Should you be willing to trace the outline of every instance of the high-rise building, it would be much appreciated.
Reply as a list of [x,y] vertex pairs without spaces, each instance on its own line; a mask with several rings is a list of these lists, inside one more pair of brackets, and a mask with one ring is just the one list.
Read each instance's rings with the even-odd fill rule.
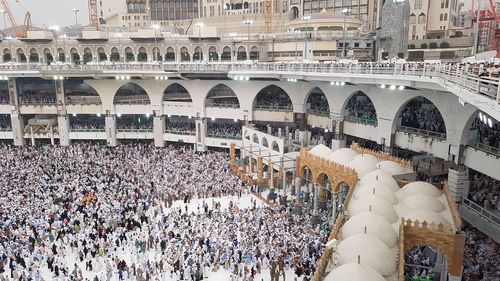
[[459,5],[458,0],[409,0],[411,10],[410,13],[410,26],[408,34],[410,40],[435,39],[446,38],[450,36],[449,29],[458,26],[459,19],[458,15],[459,9]]

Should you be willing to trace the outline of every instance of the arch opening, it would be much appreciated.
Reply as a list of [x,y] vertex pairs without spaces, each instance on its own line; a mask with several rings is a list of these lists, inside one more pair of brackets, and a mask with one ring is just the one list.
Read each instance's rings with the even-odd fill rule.
[[88,105],[91,104],[101,104],[102,102],[100,96],[94,88],[87,84],[85,84],[83,80],[64,80],[64,87],[65,93],[64,93],[66,104],[75,104],[73,105],[82,104]]
[[146,91],[140,86],[134,83],[127,83],[119,88],[114,97],[114,104],[149,104],[151,103],[148,95]]
[[186,88],[181,85],[177,83],[173,83],[166,88],[163,94],[163,101],[172,102],[181,102],[190,103],[192,102],[192,98]]
[[235,93],[231,88],[224,84],[218,84],[211,89],[208,94],[206,100],[206,107],[214,107],[235,108],[240,108],[240,104],[238,99]]
[[442,139],[446,139],[446,128],[445,123],[441,114],[435,105],[429,100],[421,96],[419,96],[410,100],[403,108],[400,115],[400,130],[411,133],[416,133],[422,135],[434,137]]
[[254,110],[256,109],[274,111],[293,111],[293,105],[290,96],[281,88],[277,86],[273,85],[269,85],[258,92],[258,93],[255,99],[254,106]]
[[378,126],[378,120],[377,115],[374,104],[371,100],[364,92],[358,91],[352,95],[344,109],[345,110],[344,117],[346,121],[364,124],[374,126]]
[[498,155],[500,148],[500,122],[498,122],[491,117],[487,117],[481,114],[481,116],[477,115],[471,125],[468,132],[468,137],[467,144],[478,148],[485,151],[485,152],[492,153],[496,151]]
[[320,88],[316,87],[310,91],[310,92],[307,99],[308,113],[323,116],[329,116],[330,113],[329,104],[325,94],[324,93]]

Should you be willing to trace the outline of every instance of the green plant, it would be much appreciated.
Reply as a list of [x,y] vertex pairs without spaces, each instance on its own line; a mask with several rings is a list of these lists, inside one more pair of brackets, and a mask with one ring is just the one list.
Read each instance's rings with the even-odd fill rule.
[[438,43],[436,42],[432,42],[429,44],[429,48],[432,49],[436,49],[438,47]]
[[427,43],[422,43],[420,47],[422,48],[420,49],[427,49],[428,47]]
[[441,48],[449,48],[450,46],[448,42],[443,42],[445,41],[441,42],[440,47]]

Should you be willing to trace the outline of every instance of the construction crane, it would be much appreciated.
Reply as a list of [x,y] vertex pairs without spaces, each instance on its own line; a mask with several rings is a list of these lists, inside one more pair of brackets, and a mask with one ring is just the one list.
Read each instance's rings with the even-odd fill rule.
[[[500,16],[496,14],[495,6],[493,0],[489,0],[489,7],[485,9],[481,9],[477,3],[482,0],[476,0],[478,1],[473,0],[472,5],[472,22],[478,22],[480,27],[491,29],[492,31],[490,38],[490,46],[491,50],[497,50],[497,57],[500,56],[500,30],[499,26],[500,20]],[[479,20],[478,17],[478,8],[479,10]]]
[[97,0],[88,0],[89,8],[89,21],[90,25],[96,27],[94,28],[99,29],[98,9],[97,4]]
[[8,18],[12,28],[13,34],[14,34],[19,38],[26,38],[27,36],[27,32],[30,30],[31,26],[31,13],[17,0],[16,1],[20,6],[26,10],[23,26],[21,27],[18,26],[7,1],[8,0],[0,0],[0,3],[5,13],[7,13]]

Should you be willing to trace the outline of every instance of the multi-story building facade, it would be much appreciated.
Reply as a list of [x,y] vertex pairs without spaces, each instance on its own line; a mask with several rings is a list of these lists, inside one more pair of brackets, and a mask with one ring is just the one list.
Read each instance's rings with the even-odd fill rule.
[[459,19],[458,15],[459,9],[459,5],[458,0],[409,0],[411,10],[410,13],[410,23],[408,35],[409,40],[437,39],[446,38],[454,34],[450,34],[450,30],[457,26]]

